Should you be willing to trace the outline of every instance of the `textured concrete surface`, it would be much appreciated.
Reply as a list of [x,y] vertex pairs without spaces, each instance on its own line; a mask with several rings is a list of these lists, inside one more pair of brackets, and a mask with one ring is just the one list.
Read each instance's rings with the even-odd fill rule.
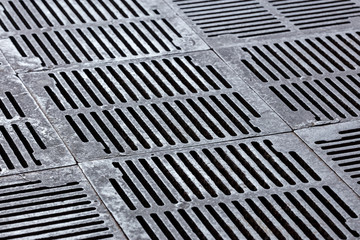
[[301,1],[297,0],[63,0],[30,0],[0,0],[0,226],[0,239],[360,239],[360,3],[355,0],[332,1],[328,0]]

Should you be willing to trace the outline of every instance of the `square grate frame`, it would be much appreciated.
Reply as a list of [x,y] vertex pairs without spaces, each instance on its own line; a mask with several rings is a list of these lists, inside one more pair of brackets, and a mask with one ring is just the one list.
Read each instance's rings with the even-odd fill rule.
[[42,71],[62,67],[70,67],[76,65],[81,66],[88,63],[98,63],[140,58],[186,52],[205,50],[209,49],[206,43],[188,26],[178,17],[175,16],[171,17],[154,17],[142,20],[132,19],[128,19],[118,22],[112,22],[104,24],[95,23],[91,23],[79,26],[69,26],[65,28],[44,29],[23,31],[22,33],[10,36],[6,39],[0,40],[0,49],[12,67],[17,72]]
[[316,154],[328,165],[360,196],[360,125],[360,121],[353,121],[351,122],[335,124],[326,126],[316,127],[309,129],[304,129],[296,131],[295,132],[309,147],[313,149]]
[[304,128],[311,126],[359,119],[360,113],[360,107],[358,103],[360,99],[360,63],[358,59],[360,55],[360,31],[355,29],[351,31],[317,34],[306,37],[299,35],[281,40],[274,40],[258,43],[250,43],[241,47],[222,48],[215,51],[239,74],[240,78],[259,94],[262,99],[267,103],[294,129]]
[[47,120],[34,100],[23,84],[6,62],[3,56],[0,56],[0,70],[3,74],[0,80],[1,89],[0,98],[0,175],[6,175],[71,165],[76,163],[64,144],[54,129]]
[[256,239],[260,238],[301,239],[307,238],[314,239],[324,238],[333,239],[358,239],[359,213],[359,197],[349,188],[293,133],[275,135],[241,140],[156,153],[80,163],[80,166],[105,204],[118,222],[129,239],[183,239]]
[[100,23],[119,22],[128,19],[143,19],[160,16],[173,16],[175,15],[169,6],[164,2],[160,0],[147,1],[141,0],[125,0],[119,1],[109,0],[91,1],[67,0],[63,1],[53,0],[49,1],[33,0],[29,1],[15,0],[0,0],[0,6],[2,10],[0,13],[0,38],[4,38],[24,32],[31,31],[35,31],[41,29],[64,28],[71,26],[79,26],[90,23]]
[[83,161],[144,152],[161,150],[228,140],[289,131],[290,129],[245,83],[236,82],[237,77],[213,52],[207,51],[153,58],[69,69],[60,69],[48,72],[21,74],[21,78],[30,90],[75,157],[77,161]]
[[308,3],[304,1],[295,2],[290,0],[286,1],[251,0],[247,1],[235,0],[236,1],[220,0],[216,2],[192,0],[180,1],[167,0],[170,6],[213,48],[240,45],[250,42],[258,42],[267,41],[275,38],[279,39],[292,36],[299,33],[307,35],[322,32],[337,31],[345,29],[351,29],[357,26],[360,14],[360,4],[354,0],[345,0],[341,2],[326,0],[320,0],[317,4]]
[[0,239],[81,239],[127,239],[97,196],[87,180],[78,167],[66,167],[50,170],[45,170],[40,172],[28,173],[11,176],[1,177],[0,192],[1,223],[2,225]]

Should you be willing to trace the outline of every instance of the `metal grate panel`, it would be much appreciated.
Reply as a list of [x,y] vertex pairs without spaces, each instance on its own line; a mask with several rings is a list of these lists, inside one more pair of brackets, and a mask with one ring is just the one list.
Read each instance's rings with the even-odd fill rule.
[[7,36],[24,31],[48,28],[61,28],[73,25],[82,25],[87,23],[102,22],[102,23],[135,18],[147,18],[160,15],[164,16],[169,15],[174,15],[168,6],[164,2],[157,0],[150,1],[136,0],[123,0],[119,1],[113,0],[102,0],[98,1],[90,0],[83,1],[77,0],[67,0],[63,1],[55,0],[48,1],[34,0],[27,1],[19,0],[0,0],[0,6],[2,10],[0,13],[0,25],[3,33],[0,35]]
[[70,165],[75,163],[75,162],[55,131],[50,124],[42,114],[39,108],[29,94],[21,82],[19,78],[15,77],[15,73],[11,70],[3,58],[1,58],[0,70],[3,74],[0,80],[1,89],[0,94],[0,175],[5,175],[17,173],[44,169]]
[[338,174],[345,181],[354,189],[356,193],[360,195],[360,121],[353,121],[355,122],[344,123],[296,131],[296,133]]
[[243,42],[250,38],[260,38],[268,36],[281,35],[284,33],[290,32],[290,30],[283,21],[268,10],[257,0],[244,1],[240,0],[231,1],[227,0],[211,1],[188,0],[184,1],[169,1],[170,5],[175,8],[175,10],[179,12],[181,16],[187,19],[187,23],[193,27],[211,46],[220,46],[233,45],[236,43]]
[[260,135],[278,132],[288,131],[288,127],[243,83],[232,85],[237,77],[211,52],[198,53],[155,58],[102,65],[86,68],[77,68],[40,73],[27,74],[20,76],[35,96],[42,107],[75,155],[80,161],[145,151],[157,150],[194,144],[199,144]]
[[125,239],[120,230],[104,207],[100,202],[87,181],[78,168],[73,167],[66,168],[6,177],[1,177],[0,191],[1,227],[0,234],[0,239],[112,239]]
[[340,181],[324,163],[320,160],[293,134],[278,135],[224,143],[168,152],[120,158],[109,160],[82,163],[81,167],[98,193],[130,239],[174,239],[183,238],[187,239],[222,238],[228,239],[289,238],[323,238],[333,239],[358,237],[359,214],[358,197]]
[[[330,26],[337,26],[351,23],[353,17],[360,17],[360,7],[356,1],[346,0],[339,1],[327,0],[322,0],[314,2],[305,1],[279,0],[270,0],[269,2],[285,17],[289,19],[293,24],[301,30],[308,29],[318,28],[322,28]],[[353,20],[358,22],[358,19]]]
[[360,33],[356,31],[334,34],[327,34],[310,37],[295,38],[282,42],[274,41],[259,45],[247,45],[240,47],[223,49],[219,50],[220,55],[236,70],[250,86],[254,88],[267,103],[278,112],[280,116],[294,128],[299,128],[319,124],[357,119],[360,113],[359,99],[360,95],[359,61],[360,51]]
[[276,0],[249,0],[245,1],[239,0],[220,0],[216,1],[206,0],[168,0],[169,4],[185,19],[188,24],[192,26],[202,38],[213,47],[223,47],[231,45],[237,45],[246,43],[250,41],[258,41],[265,42],[274,38],[290,37],[296,34],[309,34],[321,32],[327,32],[346,28],[350,30],[355,26],[359,18],[354,18],[360,16],[360,6],[357,1],[346,0],[340,1],[319,0],[314,3],[308,1]]
[[118,60],[160,55],[189,51],[203,50],[208,48],[199,37],[197,37],[179,18],[153,18],[155,19],[140,21],[134,21],[130,20],[117,23],[103,25],[93,24],[86,27],[69,27],[65,29],[45,30],[35,32],[31,31],[18,35],[10,36],[8,39],[0,41],[0,46],[9,62],[16,71],[40,70],[49,68],[94,62],[106,62]]

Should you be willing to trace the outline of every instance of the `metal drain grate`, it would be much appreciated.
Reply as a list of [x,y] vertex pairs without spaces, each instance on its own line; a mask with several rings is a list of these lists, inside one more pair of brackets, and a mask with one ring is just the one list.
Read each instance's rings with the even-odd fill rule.
[[0,239],[90,239],[125,239],[117,226],[97,197],[81,172],[78,168],[72,167],[13,176],[1,178],[0,191],[0,206],[1,212],[0,216],[1,220]]
[[0,175],[14,174],[14,173],[38,170],[53,167],[65,166],[75,163],[73,159],[54,130],[42,114],[35,102],[20,81],[14,74],[4,61],[1,61],[0,69],[3,75],[0,81],[1,88],[0,97]]
[[209,44],[217,46],[220,45],[232,44],[235,42],[239,42],[240,39],[245,39],[253,37],[259,37],[289,32],[290,31],[281,20],[266,9],[259,1],[255,0],[244,1],[240,0],[231,1],[227,0],[211,1],[190,0],[182,1],[178,1],[174,0],[172,4],[184,17],[188,19],[188,23],[198,30],[198,33],[206,39]]
[[323,237],[328,239],[353,238],[360,236],[356,230],[359,223],[358,215],[360,210],[357,203],[358,198],[343,184],[337,178],[299,139],[292,134],[278,135],[226,143],[171,152],[164,152],[156,154],[82,163],[81,167],[105,203],[130,239],[199,239],[212,238],[238,239],[277,238],[283,239],[294,238],[310,238],[315,239]]
[[243,77],[261,96],[268,103],[294,128],[299,128],[323,122],[334,122],[359,118],[360,110],[359,100],[360,94],[360,80],[359,69],[360,63],[358,59],[360,55],[360,32],[331,34],[297,39],[284,42],[272,42],[265,45],[250,45],[242,47],[223,49],[219,50],[220,55],[234,67]]
[[[291,22],[301,30],[308,29],[318,28],[322,28],[330,26],[336,26],[351,23],[353,17],[360,17],[360,7],[357,3],[357,1],[345,0],[340,1],[326,0],[322,0],[314,2],[305,1],[281,0],[270,0],[269,2],[284,16],[290,19]],[[355,19],[354,22],[359,20],[360,19]]]
[[287,126],[243,83],[234,88],[232,84],[237,77],[211,52],[198,53],[155,58],[102,65],[94,68],[77,68],[41,73],[25,74],[21,77],[31,90],[79,161],[100,158],[141,151],[158,150],[170,147],[177,147],[193,144],[199,144],[222,140],[247,137],[272,133],[275,128],[277,132],[288,131]]
[[216,1],[206,0],[168,0],[169,4],[185,19],[188,24],[192,26],[203,39],[213,47],[225,47],[231,45],[245,44],[250,41],[257,41],[266,42],[274,38],[290,37],[296,34],[309,34],[339,30],[343,31],[345,28],[351,30],[355,27],[360,15],[360,5],[355,1],[347,0],[341,1],[323,0],[319,0],[315,3],[307,1],[279,0],[249,0],[245,1],[239,0],[220,0]]
[[[159,55],[188,51],[204,50],[208,48],[179,18],[157,18],[157,19],[138,21],[124,21],[120,24],[116,23],[105,25],[98,25],[94,24],[79,28],[77,27],[47,31],[35,32],[30,32],[9,37],[9,39],[0,41],[0,46],[9,62],[13,66],[15,70],[22,71],[29,71],[29,65],[33,65],[31,70],[40,70],[43,68],[52,68],[55,66],[65,66],[82,63],[108,61]],[[33,59],[38,57],[38,61]]]
[[172,14],[168,6],[161,1],[155,0],[151,2],[139,0],[123,0],[119,1],[111,0],[102,0],[98,1],[88,0],[84,1],[76,0],[67,0],[63,1],[55,0],[48,1],[34,0],[29,1],[17,0],[13,1],[1,0],[0,5],[2,9],[0,13],[0,25],[3,31],[1,35],[6,36],[17,32],[47,28],[56,28],[74,25],[79,25],[96,22],[107,22],[133,18],[146,18],[155,16]]
[[359,120],[354,122],[337,124],[333,125],[309,129],[300,130],[296,132],[330,167],[334,169],[337,174],[343,179],[360,195],[360,124]]

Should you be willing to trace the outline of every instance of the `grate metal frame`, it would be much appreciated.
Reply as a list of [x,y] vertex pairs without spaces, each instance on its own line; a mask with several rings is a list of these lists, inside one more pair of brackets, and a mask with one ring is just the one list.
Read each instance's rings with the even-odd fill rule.
[[126,238],[101,202],[88,182],[78,167],[68,167],[52,170],[48,170],[11,176],[1,177],[0,194],[1,221],[2,225],[0,239],[57,239],[61,238],[72,239],[88,238],[91,239],[126,239]]
[[0,96],[0,164],[0,175],[6,175],[58,167],[76,164],[70,153],[41,111],[36,103],[20,80],[8,65],[4,58],[0,56],[0,70],[3,74],[0,80],[1,89]]
[[360,135],[358,134],[360,125],[360,121],[351,121],[353,122],[342,123],[308,129],[303,129],[294,132],[301,138],[302,138],[307,145],[314,150],[317,155],[321,157],[327,165],[329,165],[360,197],[360,178],[359,145]]
[[305,37],[294,36],[285,40],[275,40],[254,44],[250,43],[241,47],[224,48],[217,50],[218,54],[239,74],[240,78],[248,84],[294,129],[304,128],[311,126],[344,121],[350,121],[358,119],[360,115],[360,107],[358,103],[360,94],[359,75],[360,63],[358,59],[360,52],[360,35],[358,30],[333,33],[318,34]]
[[[156,153],[81,163],[80,166],[112,214],[130,239],[140,239],[189,238],[193,239],[212,238],[252,239],[263,238],[327,238],[332,239],[343,238],[356,239],[360,234],[355,232],[359,223],[359,199],[301,140],[291,133],[262,137]],[[286,158],[294,165],[285,167]],[[274,184],[274,179],[279,179],[278,183]],[[294,182],[287,182],[291,178]],[[291,159],[294,155],[297,160]]]
[[273,112],[269,108],[245,83],[235,83],[238,79],[213,52],[199,52],[108,64],[94,66],[20,75],[22,79],[73,153],[77,161],[83,161],[144,152],[161,150],[208,143],[288,131],[288,126]]

